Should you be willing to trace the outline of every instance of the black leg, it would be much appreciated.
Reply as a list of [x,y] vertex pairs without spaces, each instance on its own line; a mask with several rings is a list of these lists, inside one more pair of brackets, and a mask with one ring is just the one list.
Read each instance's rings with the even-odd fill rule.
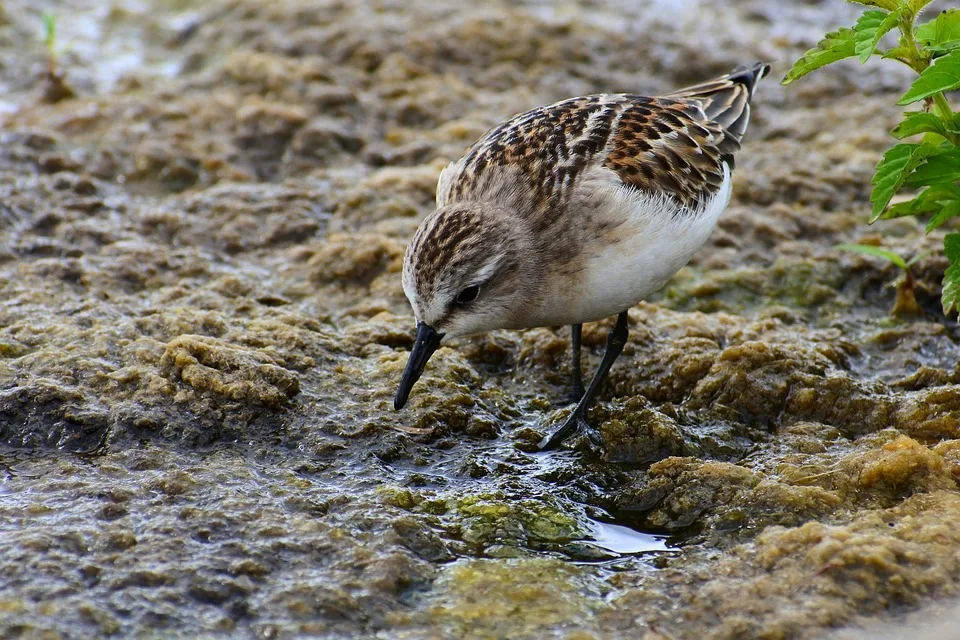
[[572,357],[571,370],[572,387],[571,398],[572,402],[578,402],[583,396],[585,392],[582,376],[581,365],[581,342],[582,324],[571,325],[571,335]]
[[608,336],[606,348],[600,364],[589,385],[576,408],[561,427],[543,439],[539,445],[540,450],[546,450],[553,449],[561,443],[578,428],[587,430],[588,435],[593,432],[592,438],[596,438],[596,433],[583,421],[586,410],[596,394],[601,383],[622,351],[628,336],[627,310],[618,315],[615,326]]

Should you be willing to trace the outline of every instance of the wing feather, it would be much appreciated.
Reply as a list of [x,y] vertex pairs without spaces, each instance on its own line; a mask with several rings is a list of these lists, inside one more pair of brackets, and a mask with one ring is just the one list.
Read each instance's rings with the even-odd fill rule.
[[646,191],[663,193],[694,212],[720,189],[724,179],[724,163],[733,169],[733,159],[748,124],[750,99],[756,82],[769,71],[769,66],[758,63],[749,68],[740,68],[723,77],[658,98],[626,94],[600,94],[575,98],[521,113],[491,129],[466,151],[463,157],[443,170],[438,181],[437,206],[463,201],[482,201],[497,198],[504,186],[492,177],[508,176],[512,189],[536,204],[536,210],[560,212],[565,199],[586,169],[603,165],[615,172],[624,185]]

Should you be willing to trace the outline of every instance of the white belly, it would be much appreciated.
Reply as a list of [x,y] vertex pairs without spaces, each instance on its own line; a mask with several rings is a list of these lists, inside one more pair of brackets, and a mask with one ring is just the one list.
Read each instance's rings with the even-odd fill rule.
[[607,189],[603,196],[609,215],[627,218],[607,234],[584,246],[585,258],[578,282],[551,282],[548,288],[552,290],[536,319],[539,325],[558,325],[594,321],[617,314],[662,288],[671,277],[690,260],[710,236],[721,213],[726,209],[731,193],[730,168],[724,164],[724,180],[716,196],[695,212],[687,211],[677,214],[677,206],[673,201],[656,195],[641,194],[628,188]]

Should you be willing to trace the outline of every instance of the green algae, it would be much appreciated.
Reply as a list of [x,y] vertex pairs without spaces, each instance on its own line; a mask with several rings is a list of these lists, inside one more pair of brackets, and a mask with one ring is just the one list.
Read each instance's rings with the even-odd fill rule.
[[597,585],[579,568],[557,560],[528,558],[502,561],[476,560],[458,564],[447,569],[437,581],[446,586],[443,597],[429,603],[425,614],[433,625],[448,629],[453,636],[534,638],[573,626],[589,626],[591,618],[608,607],[597,595]]
[[505,557],[541,550],[551,550],[562,552],[569,543],[590,538],[590,530],[584,517],[570,512],[567,505],[547,495],[522,498],[502,492],[477,493],[460,491],[438,494],[433,491],[419,491],[386,485],[377,488],[377,492],[384,503],[418,514],[441,517],[436,523],[446,529],[449,535],[464,543],[477,555],[494,555]]
[[505,495],[489,494],[480,494],[458,498],[454,508],[459,520],[463,539],[471,543],[486,546],[492,544],[512,544],[533,548],[559,548],[565,543],[586,537],[586,533],[581,522],[562,510],[561,505],[552,505],[546,500],[507,500]]
[[658,296],[667,305],[675,309],[711,312],[722,311],[738,312],[775,306],[784,306],[818,318],[823,317],[834,318],[849,310],[854,302],[842,294],[850,274],[836,261],[820,259],[793,259],[781,258],[766,266],[713,270],[702,272],[692,269],[674,279]]

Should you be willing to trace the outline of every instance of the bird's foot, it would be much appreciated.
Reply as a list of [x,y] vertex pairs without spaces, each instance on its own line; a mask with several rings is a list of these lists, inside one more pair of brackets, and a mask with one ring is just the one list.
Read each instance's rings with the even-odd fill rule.
[[[539,445],[541,451],[555,448],[575,431],[582,431],[595,447],[602,446],[602,440],[597,432],[587,425],[584,419],[587,409],[595,397],[599,386],[622,351],[628,336],[628,313],[625,309],[617,317],[616,322],[607,339],[607,345],[599,366],[586,390],[582,395],[575,409],[560,428],[542,439]],[[574,376],[573,381],[576,388],[579,376],[579,359],[575,358]],[[574,343],[579,344],[578,325],[574,325]],[[578,349],[574,349],[574,355],[578,354]]]
[[538,446],[541,451],[555,449],[566,440],[577,433],[585,436],[593,450],[603,450],[603,441],[599,432],[588,424],[584,419],[581,412],[575,410],[560,427],[543,438]]

